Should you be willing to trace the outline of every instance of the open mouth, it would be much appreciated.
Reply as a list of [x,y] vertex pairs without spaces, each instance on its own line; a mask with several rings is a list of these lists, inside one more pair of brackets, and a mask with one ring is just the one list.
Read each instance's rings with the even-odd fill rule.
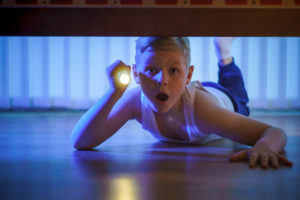
[[168,99],[168,95],[164,93],[160,93],[155,96],[158,101],[163,102],[167,101]]

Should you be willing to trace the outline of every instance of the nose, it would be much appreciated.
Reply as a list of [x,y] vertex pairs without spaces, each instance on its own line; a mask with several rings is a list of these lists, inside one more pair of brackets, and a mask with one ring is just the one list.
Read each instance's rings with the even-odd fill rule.
[[165,87],[168,83],[168,78],[166,73],[162,71],[160,71],[160,72],[156,74],[155,78],[158,84],[161,85],[165,85]]

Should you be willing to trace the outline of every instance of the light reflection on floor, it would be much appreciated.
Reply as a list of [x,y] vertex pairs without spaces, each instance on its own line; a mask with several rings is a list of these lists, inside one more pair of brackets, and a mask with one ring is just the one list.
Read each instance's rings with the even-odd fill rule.
[[109,185],[109,190],[110,190],[108,199],[111,200],[136,200],[141,199],[141,198],[138,192],[140,191],[140,189],[135,179],[127,175],[120,175],[120,176],[112,178],[112,181],[111,179]]

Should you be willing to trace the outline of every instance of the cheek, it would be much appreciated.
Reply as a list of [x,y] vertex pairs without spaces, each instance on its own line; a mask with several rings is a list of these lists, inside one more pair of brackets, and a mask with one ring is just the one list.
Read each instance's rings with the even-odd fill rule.
[[155,85],[154,81],[148,76],[142,73],[139,73],[139,79],[140,85],[143,90],[152,90],[152,89]]
[[172,80],[174,84],[178,85],[182,86],[180,85],[185,85],[187,79],[186,78],[185,74],[179,74],[181,75],[174,76],[172,79]]
[[173,84],[170,86],[172,86],[171,91],[172,91],[176,94],[178,94],[175,96],[180,96],[183,91],[184,91],[186,84],[186,79],[181,78],[177,78],[179,79],[173,80]]
[[151,82],[153,80],[151,78],[144,74],[140,72],[139,73],[138,75],[140,83],[142,83],[146,84]]

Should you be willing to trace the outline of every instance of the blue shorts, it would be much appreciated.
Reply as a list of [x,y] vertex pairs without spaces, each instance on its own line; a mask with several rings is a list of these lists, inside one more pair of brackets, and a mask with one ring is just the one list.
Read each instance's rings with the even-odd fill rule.
[[235,112],[236,112],[245,116],[249,116],[250,112],[249,107],[248,108],[247,104],[249,101],[247,91],[246,91],[243,79],[242,74],[239,68],[238,68],[233,59],[233,62],[225,66],[219,67],[219,71],[218,75],[219,77],[218,83],[210,82],[202,82],[202,85],[205,86],[209,87],[213,87],[220,90],[226,94],[231,100],[234,107]]

